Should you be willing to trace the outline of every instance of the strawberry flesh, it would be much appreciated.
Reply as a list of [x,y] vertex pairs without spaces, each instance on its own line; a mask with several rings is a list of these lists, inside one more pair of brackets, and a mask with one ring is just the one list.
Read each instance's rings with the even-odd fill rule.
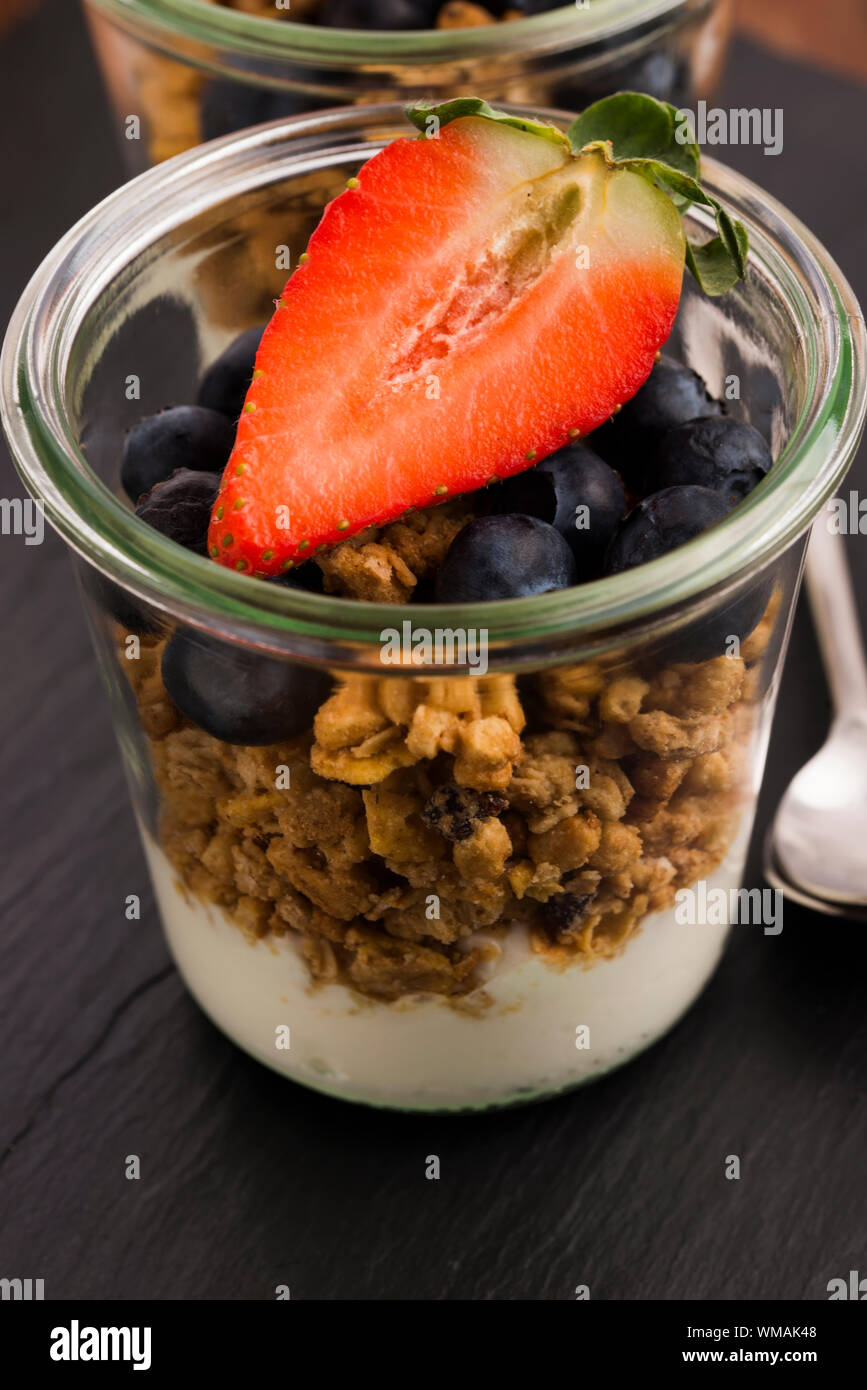
[[603,422],[643,384],[672,326],[680,298],[685,242],[678,213],[665,195],[637,174],[610,166],[597,148],[572,156],[567,146],[472,115],[447,124],[434,139],[398,139],[371,159],[344,193],[329,205],[261,340],[252,381],[211,521],[208,552],[221,564],[272,575],[363,529],[519,472]]

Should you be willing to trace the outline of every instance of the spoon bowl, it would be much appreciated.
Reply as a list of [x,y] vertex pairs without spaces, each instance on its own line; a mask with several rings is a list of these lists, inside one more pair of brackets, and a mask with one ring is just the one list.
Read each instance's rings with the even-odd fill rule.
[[867,673],[859,623],[841,536],[831,531],[826,513],[814,525],[807,558],[807,585],[835,711],[828,739],[816,755],[797,773],[780,802],[765,848],[765,872],[769,882],[794,900],[829,914],[867,917]]
[[867,912],[867,713],[837,718],[823,747],[796,775],[779,805],[772,832],[772,856],[780,875],[814,899],[827,900],[828,908],[862,907]]

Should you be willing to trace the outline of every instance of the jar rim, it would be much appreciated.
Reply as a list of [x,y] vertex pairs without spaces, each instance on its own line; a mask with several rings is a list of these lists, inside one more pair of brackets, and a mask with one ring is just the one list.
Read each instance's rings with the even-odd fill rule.
[[[128,182],[85,215],[52,250],[31,279],[11,319],[0,361],[0,412],[18,471],[56,530],[90,564],[154,607],[203,627],[220,629],[264,649],[291,650],[306,659],[375,663],[383,629],[406,617],[432,628],[461,626],[487,630],[489,651],[539,661],[539,650],[555,651],[656,623],[685,604],[727,591],[745,575],[763,568],[804,533],[847,470],[867,412],[867,345],[863,315],[847,282],[820,243],[785,209],[746,179],[712,160],[705,161],[705,183],[749,228],[752,264],[760,264],[801,324],[807,379],[804,405],[772,472],[726,519],[677,550],[639,567],[550,594],[466,605],[368,603],[260,583],[181,548],[140,521],[90,469],[74,433],[66,382],[71,354],[89,310],[148,245],[210,207],[287,177],[294,165],[311,168],[311,151],[368,154],[398,133],[402,107],[392,104],[350,108],[283,119],[187,151]],[[567,123],[566,113],[511,106],[503,109]]]
[[[179,41],[213,44],[225,52],[235,52],[251,57],[335,64],[379,61],[418,64],[525,51],[529,46],[536,52],[591,44],[612,38],[633,25],[667,21],[676,11],[708,9],[715,0],[595,0],[579,13],[575,3],[568,3],[545,13],[506,23],[453,30],[362,31],[319,26],[250,14],[200,0],[87,0],[87,4],[144,35],[161,34]],[[576,44],[575,21],[580,18],[582,29],[580,44]]]

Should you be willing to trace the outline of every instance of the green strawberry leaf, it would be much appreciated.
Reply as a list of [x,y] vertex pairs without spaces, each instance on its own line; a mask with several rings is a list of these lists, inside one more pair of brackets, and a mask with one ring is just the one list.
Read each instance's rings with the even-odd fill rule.
[[[737,262],[725,240],[720,235],[702,244],[687,241],[686,254],[686,264],[704,293],[712,297],[726,293],[742,277],[734,270]],[[740,259],[745,259],[747,252],[746,233],[740,223],[735,223]]]
[[405,113],[410,122],[418,128],[429,139],[443,126],[459,118],[471,116],[483,117],[546,139],[568,150],[570,146],[568,136],[554,126],[544,122],[510,116],[491,107],[486,101],[476,98],[456,98],[437,105],[417,103],[405,108]]
[[574,152],[578,153],[589,144],[610,142],[614,161],[618,163],[635,159],[653,159],[661,161],[695,178],[700,174],[700,158],[697,145],[688,138],[689,128],[678,118],[676,108],[646,95],[632,92],[621,92],[593,103],[569,126],[568,135]]

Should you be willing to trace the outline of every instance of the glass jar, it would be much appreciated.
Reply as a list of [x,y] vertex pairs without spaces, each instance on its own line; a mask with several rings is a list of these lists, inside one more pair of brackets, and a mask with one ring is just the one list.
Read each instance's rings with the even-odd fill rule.
[[[4,422],[22,478],[73,552],[168,941],[192,993],[217,1025],[252,1055],[291,1078],[343,1098],[405,1109],[475,1109],[551,1095],[623,1063],[674,1025],[714,971],[733,918],[749,909],[752,931],[779,930],[773,902],[737,897],[809,524],[840,482],[856,446],[865,413],[863,317],[837,267],[805,229],[745,179],[708,160],[707,184],[749,228],[750,277],[719,301],[703,298],[688,277],[671,347],[699,370],[714,393],[739,383],[729,409],[756,424],[772,442],[775,469],[720,525],[651,564],[550,595],[466,606],[365,602],[263,583],[182,549],[142,523],[118,497],[123,434],[142,413],[194,398],[197,379],[235,333],[263,315],[283,283],[273,257],[276,225],[298,255],[325,204],[378,146],[407,128],[396,105],[292,119],[186,154],[121,188],[74,227],[35,274],[12,319],[1,364]],[[240,690],[247,723],[242,743],[230,742],[179,713],[162,677],[180,658],[197,663],[209,691]],[[278,693],[278,728],[256,703],[265,688]],[[432,516],[448,527],[448,511],[431,510],[417,521],[435,552]],[[420,633],[433,643],[419,666],[406,649]],[[405,526],[388,543],[410,555],[415,533]],[[687,214],[693,234],[710,229],[703,209]]]
[[[346,103],[441,101],[463,94],[575,111],[618,89],[640,90],[679,105],[690,105],[710,91],[722,64],[730,26],[731,0],[595,0],[583,6],[572,4],[533,17],[474,28],[395,32],[339,30],[248,13],[204,0],[84,0],[92,36],[117,119],[123,151],[132,172],[200,143],[264,121]],[[308,11],[308,0],[296,0],[293,12]]]

